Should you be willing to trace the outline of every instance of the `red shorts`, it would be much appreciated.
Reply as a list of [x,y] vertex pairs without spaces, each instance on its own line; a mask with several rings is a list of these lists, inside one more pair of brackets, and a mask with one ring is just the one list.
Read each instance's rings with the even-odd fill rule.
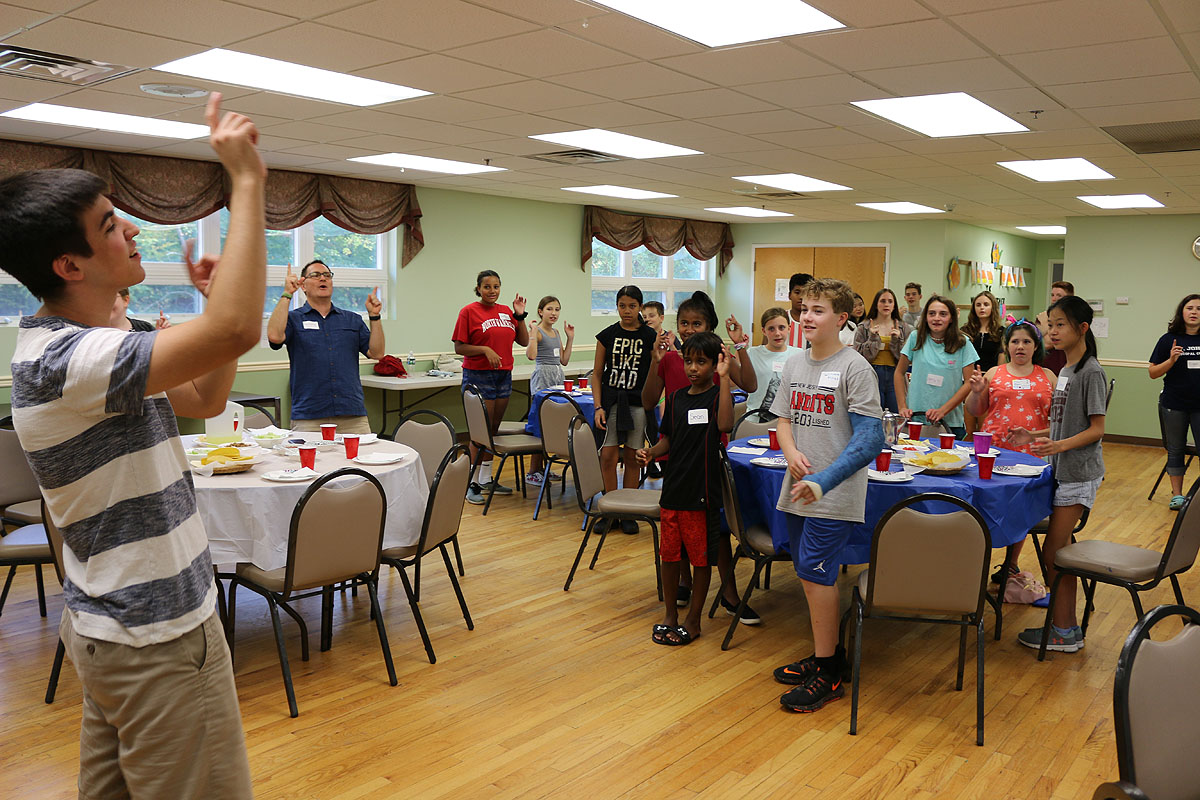
[[711,566],[715,558],[715,552],[719,534],[719,514],[706,510],[684,510],[660,509],[660,554],[663,562],[677,562],[681,560],[681,548],[685,547],[690,562],[693,566],[702,567]]

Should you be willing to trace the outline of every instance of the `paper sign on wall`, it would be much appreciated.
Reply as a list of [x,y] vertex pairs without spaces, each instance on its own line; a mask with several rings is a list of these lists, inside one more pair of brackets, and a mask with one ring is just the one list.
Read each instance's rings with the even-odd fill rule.
[[790,279],[778,278],[775,281],[774,300],[780,302],[789,301],[789,287]]
[[1096,338],[1108,338],[1109,334],[1109,318],[1105,317],[1095,317],[1090,328]]

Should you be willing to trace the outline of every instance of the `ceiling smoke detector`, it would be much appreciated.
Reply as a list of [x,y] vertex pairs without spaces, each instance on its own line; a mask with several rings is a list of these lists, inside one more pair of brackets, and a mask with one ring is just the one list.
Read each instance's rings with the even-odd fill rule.
[[525,156],[531,159],[562,165],[577,165],[616,162],[624,159],[619,157],[586,149],[576,149],[572,150],[561,151]]
[[176,99],[185,99],[206,97],[209,93],[207,90],[191,86],[160,83],[149,83],[138,86],[141,91],[154,96]]
[[97,62],[66,55],[11,46],[0,46],[0,74],[77,86],[90,86],[138,71],[137,68],[103,62]]

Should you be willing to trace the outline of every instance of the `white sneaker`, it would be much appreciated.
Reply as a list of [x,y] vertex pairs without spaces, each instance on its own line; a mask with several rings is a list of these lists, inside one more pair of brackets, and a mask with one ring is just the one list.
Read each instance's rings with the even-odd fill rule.
[[543,485],[543,477],[542,473],[531,472],[526,474],[525,481],[527,484],[539,486]]

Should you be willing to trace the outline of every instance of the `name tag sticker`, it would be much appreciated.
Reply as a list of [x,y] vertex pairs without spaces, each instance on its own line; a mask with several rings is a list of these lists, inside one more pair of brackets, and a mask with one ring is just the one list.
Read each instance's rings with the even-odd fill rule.
[[[776,362],[772,364],[772,371],[775,373],[782,373],[784,365],[784,362]],[[1200,364],[1200,362],[1191,362],[1196,363]]]
[[307,330],[320,330],[319,322],[310,320],[304,320],[303,323],[303,328]]
[[554,348],[553,350],[553,354],[556,358],[560,356],[560,348]]
[[833,389],[837,388],[840,381],[841,371],[823,371],[820,376],[818,388]]
[[1012,381],[1012,388],[1015,390],[1031,390],[1031,380],[1028,378],[1014,378]]
[[1196,359],[1189,359],[1187,363],[1187,369],[1200,369],[1200,360]]
[[944,380],[944,376],[934,373],[929,373],[926,378],[927,385],[934,387],[939,387],[943,386]]
[[709,419],[708,413],[708,409],[704,408],[699,409],[692,409],[688,411],[688,425],[703,424],[707,424]]
[[505,321],[509,321],[511,319],[510,315],[504,312],[498,312],[498,318]]
[[1064,375],[1060,375],[1056,384],[1055,389],[1057,391],[1066,391],[1069,381],[1069,377]]

